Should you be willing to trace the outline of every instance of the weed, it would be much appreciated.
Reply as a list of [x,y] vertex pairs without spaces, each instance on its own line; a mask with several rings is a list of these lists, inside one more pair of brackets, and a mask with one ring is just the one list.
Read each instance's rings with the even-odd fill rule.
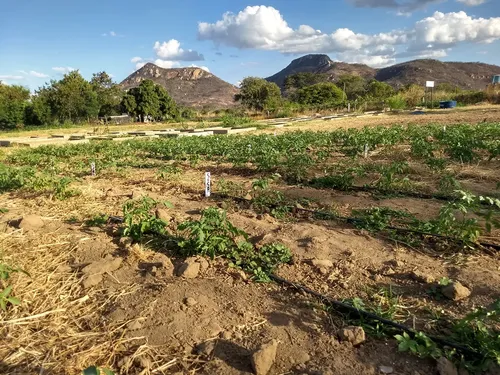
[[443,351],[437,346],[438,345],[423,333],[421,332],[416,333],[412,338],[408,333],[404,332],[403,335],[396,335],[394,336],[398,342],[398,350],[402,352],[409,352],[419,357],[424,358],[431,357],[435,359],[442,357]]
[[165,166],[159,170],[157,177],[157,178],[162,179],[170,179],[174,177],[176,177],[182,173],[182,168],[179,167],[177,163],[176,163],[169,165]]
[[12,295],[13,286],[8,285],[8,281],[12,273],[16,273],[21,272],[29,276],[26,271],[18,268],[15,268],[3,263],[0,263],[0,308],[5,311],[6,311],[8,305],[18,305],[22,302],[20,300]]
[[226,212],[212,207],[203,210],[200,220],[190,220],[178,225],[178,230],[185,236],[178,241],[181,254],[186,256],[199,255],[209,256],[213,259],[218,256],[225,258],[230,262],[230,266],[240,268],[252,275],[253,279],[260,282],[270,282],[270,275],[278,264],[289,262],[291,258],[290,250],[282,244],[269,244],[257,250],[248,240],[248,234],[233,225],[227,218]]
[[89,227],[100,227],[106,225],[108,222],[109,216],[104,214],[98,214],[92,218],[85,221],[85,225]]
[[[130,200],[126,202],[123,207],[124,223],[123,235],[131,237],[135,241],[139,241],[146,235],[164,235],[166,231],[165,227],[169,224],[155,216],[157,215],[151,211],[161,203],[147,196],[136,200]],[[162,204],[166,207],[173,207],[169,202],[165,202]]]
[[104,368],[93,366],[91,366],[83,370],[83,375],[115,375],[115,373],[111,370]]

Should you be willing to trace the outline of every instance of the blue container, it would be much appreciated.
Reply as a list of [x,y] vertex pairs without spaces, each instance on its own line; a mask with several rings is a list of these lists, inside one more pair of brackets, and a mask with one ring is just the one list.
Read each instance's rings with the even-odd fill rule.
[[443,109],[455,108],[457,106],[457,102],[455,101],[441,101],[440,104],[440,108]]
[[500,75],[497,75],[493,76],[492,80],[492,84],[500,84]]

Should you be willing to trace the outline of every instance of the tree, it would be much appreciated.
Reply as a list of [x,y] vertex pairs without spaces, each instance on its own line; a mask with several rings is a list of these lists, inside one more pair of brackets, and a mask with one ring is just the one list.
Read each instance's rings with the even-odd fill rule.
[[384,100],[394,95],[394,89],[389,85],[385,83],[377,81],[378,80],[371,80],[368,85],[367,88],[367,94],[371,96],[371,97],[375,99]]
[[89,121],[97,118],[99,111],[99,104],[97,94],[92,88],[91,84],[83,78],[78,71],[72,71],[64,76],[60,81],[52,81],[51,86],[53,99],[51,103],[52,111],[61,122],[70,121],[76,123],[76,122]]
[[359,98],[365,96],[366,92],[366,80],[362,77],[358,75],[345,74],[340,76],[337,80],[336,84],[340,89],[344,90],[347,100],[354,100]]
[[131,115],[135,117],[140,117],[140,121],[144,122],[146,118],[150,117],[154,120],[159,120],[168,119],[174,117],[177,112],[175,102],[164,88],[156,84],[151,80],[145,80],[140,83],[140,85],[129,90],[122,100],[122,107]]
[[271,106],[274,106],[281,98],[281,92],[279,88],[275,83],[269,82],[264,79],[253,77],[247,77],[241,82],[240,93],[235,95],[235,101],[241,101],[242,104],[248,108],[260,111],[267,109]]
[[15,85],[11,86],[2,84],[0,82],[0,128],[12,128],[24,124],[25,120],[25,109],[28,104],[30,94],[29,90],[21,86]]
[[304,105],[316,107],[330,107],[337,106],[343,102],[343,91],[334,84],[329,82],[323,82],[297,90],[297,92],[292,96],[292,100]]
[[285,89],[287,90],[300,89],[304,87],[313,85],[318,83],[327,81],[329,77],[325,74],[321,74],[308,72],[302,72],[287,76],[285,80]]
[[122,92],[117,84],[113,82],[112,78],[104,71],[102,72],[94,73],[90,83],[97,95],[99,106],[99,116],[107,116],[120,114],[120,103],[123,96]]

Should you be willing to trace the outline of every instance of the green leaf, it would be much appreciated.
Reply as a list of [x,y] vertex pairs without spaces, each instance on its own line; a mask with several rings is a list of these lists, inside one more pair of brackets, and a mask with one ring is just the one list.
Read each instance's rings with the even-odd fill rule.
[[101,368],[101,371],[104,372],[105,375],[114,375],[116,374],[112,371],[108,369]]
[[95,366],[91,366],[84,370],[83,371],[83,375],[100,375],[100,373],[99,369]]
[[9,297],[5,299],[13,305],[19,305],[21,302],[18,298],[14,297]]

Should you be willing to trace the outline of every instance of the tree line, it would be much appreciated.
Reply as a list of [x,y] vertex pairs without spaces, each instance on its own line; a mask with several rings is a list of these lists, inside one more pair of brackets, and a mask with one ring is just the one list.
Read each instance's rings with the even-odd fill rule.
[[425,87],[413,84],[402,87],[398,90],[387,84],[373,79],[367,80],[361,76],[348,74],[341,75],[332,83],[328,74],[319,74],[306,72],[291,75],[285,78],[283,93],[276,84],[260,78],[252,77],[245,78],[242,82],[240,93],[235,96],[235,100],[240,102],[248,109],[283,115],[289,115],[293,112],[299,112],[303,110],[318,110],[344,108],[349,104],[353,107],[368,109],[381,109],[385,108],[398,109],[413,108],[417,106],[426,105],[435,107],[439,105],[438,100],[456,100],[462,105],[474,104],[482,101],[499,102],[500,96],[491,95],[487,91],[466,91],[448,83],[438,84],[434,90],[434,103],[429,102],[430,97],[426,98]]
[[121,89],[106,72],[94,73],[89,82],[77,71],[71,71],[59,80],[53,80],[38,89],[32,94],[27,88],[17,85],[7,85],[0,82],[0,128],[6,129],[24,126],[56,125],[86,123],[94,123],[113,115],[119,115],[125,113],[140,121],[150,120],[159,121],[184,118],[192,116],[192,110],[178,106],[165,89],[150,80],[145,80],[137,87],[133,88],[126,92]]

